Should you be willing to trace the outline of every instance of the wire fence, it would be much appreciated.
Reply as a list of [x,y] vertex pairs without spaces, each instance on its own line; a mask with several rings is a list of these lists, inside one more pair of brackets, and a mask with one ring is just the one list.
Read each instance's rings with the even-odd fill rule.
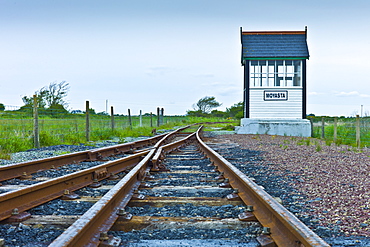
[[340,118],[334,117],[311,118],[313,128],[312,129],[313,131],[312,136],[318,138],[324,139],[329,142],[333,142],[338,145],[342,144],[349,145],[360,148],[363,147],[370,147],[370,117],[358,117],[347,118],[341,117]]
[[[91,141],[105,140],[113,138],[122,138],[128,136],[133,136],[133,133],[126,133],[134,130],[136,136],[148,136],[154,128],[159,129],[161,125],[184,121],[184,116],[169,116],[149,114],[132,116],[126,115],[90,114],[89,111],[73,114],[63,109],[37,109],[30,107],[24,107],[13,111],[4,111],[0,112],[0,150],[14,152],[26,150],[36,147],[54,145],[63,143],[74,144],[84,143]],[[158,113],[163,113],[163,107],[161,111],[157,110]]]

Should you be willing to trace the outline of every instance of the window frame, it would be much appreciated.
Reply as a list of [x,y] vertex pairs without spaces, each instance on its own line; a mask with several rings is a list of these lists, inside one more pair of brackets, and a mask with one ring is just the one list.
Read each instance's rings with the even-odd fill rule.
[[[249,60],[248,67],[249,65],[249,82],[250,88],[302,88],[302,69],[303,63],[301,59],[281,59],[275,60],[271,59],[267,60],[268,59],[264,60]],[[271,68],[275,68],[273,72],[270,72]],[[273,60],[273,65],[270,64]],[[284,68],[280,68],[281,65]],[[283,71],[280,70],[283,69]]]

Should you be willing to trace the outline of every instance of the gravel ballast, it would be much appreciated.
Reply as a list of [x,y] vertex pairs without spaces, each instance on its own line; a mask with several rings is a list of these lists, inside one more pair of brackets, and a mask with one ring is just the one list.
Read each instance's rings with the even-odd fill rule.
[[370,150],[364,149],[360,152],[351,147],[343,146],[327,145],[322,141],[310,138],[290,137],[262,135],[217,135],[207,140],[217,151],[258,184],[263,186],[268,193],[281,199],[283,205],[330,244],[334,246],[370,246],[370,179],[368,178],[370,169]]
[[[370,181],[368,177],[370,172],[370,150],[365,148],[359,152],[354,148],[346,146],[327,146],[325,142],[309,138],[260,135],[229,135],[224,134],[205,138],[208,144],[251,178],[273,196],[281,199],[283,205],[332,246],[336,247],[343,246],[370,246]],[[38,159],[52,156],[61,152],[67,152],[72,149],[66,145],[43,148],[39,150],[32,150],[15,155],[12,161],[2,161],[1,164],[20,162],[31,159]],[[39,230],[21,224],[17,226],[0,226],[0,235],[6,235],[9,240],[15,243],[22,237],[21,233],[28,235],[27,231],[34,232]],[[57,228],[45,229],[39,233],[34,241],[40,244],[31,246],[43,246],[61,233]],[[91,195],[96,193],[86,188],[81,194]],[[148,236],[144,239],[153,240],[152,233],[148,232]],[[122,235],[123,239],[132,239],[129,235]],[[81,151],[79,145],[71,151]],[[203,234],[218,235],[216,231]],[[198,165],[189,160],[189,165]],[[184,231],[191,233],[192,229],[185,229]],[[173,236],[178,235],[174,231]]]

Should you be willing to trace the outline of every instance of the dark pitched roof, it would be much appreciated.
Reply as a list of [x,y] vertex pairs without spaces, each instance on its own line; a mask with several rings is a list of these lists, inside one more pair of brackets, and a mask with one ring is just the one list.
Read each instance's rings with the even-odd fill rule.
[[309,54],[306,39],[306,31],[273,31],[269,32],[264,31],[260,32],[241,32],[242,52],[242,59],[257,58],[285,58],[309,58]]

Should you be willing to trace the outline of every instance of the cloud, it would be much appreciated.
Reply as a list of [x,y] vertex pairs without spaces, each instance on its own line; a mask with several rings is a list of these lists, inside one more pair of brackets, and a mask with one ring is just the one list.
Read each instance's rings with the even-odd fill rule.
[[349,92],[335,92],[335,96],[342,97],[354,97],[369,98],[370,96],[370,95],[366,94],[360,94],[360,93],[356,91],[353,91]]

